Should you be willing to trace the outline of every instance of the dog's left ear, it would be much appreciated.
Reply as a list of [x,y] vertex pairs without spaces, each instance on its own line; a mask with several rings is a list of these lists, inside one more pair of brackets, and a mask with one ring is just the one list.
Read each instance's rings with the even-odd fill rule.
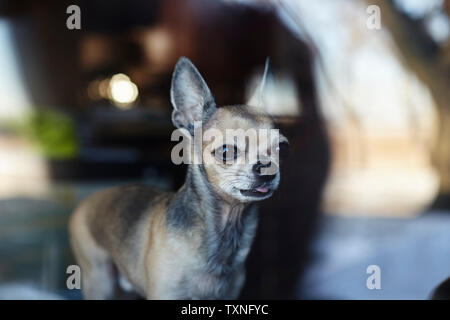
[[204,80],[196,68],[188,58],[181,57],[177,63],[173,74],[170,94],[171,96],[171,102],[174,108],[172,115],[172,121],[175,126],[179,128],[185,128],[193,135],[194,122],[201,121],[216,108],[213,96]]
[[266,59],[264,71],[260,82],[258,86],[254,89],[253,88],[253,93],[246,103],[247,105],[259,108],[261,108],[265,109],[266,107],[266,95],[268,84],[268,82],[272,81],[273,76],[271,71],[269,57],[266,58]]

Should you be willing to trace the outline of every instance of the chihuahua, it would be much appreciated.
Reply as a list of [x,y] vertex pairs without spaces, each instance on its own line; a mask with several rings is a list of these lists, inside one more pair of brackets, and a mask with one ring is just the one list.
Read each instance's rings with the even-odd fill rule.
[[[237,161],[248,152],[249,139],[241,140],[241,144],[217,144],[201,142],[201,163],[188,165],[185,184],[175,193],[165,192],[143,185],[124,186],[103,190],[93,194],[81,203],[71,217],[69,225],[72,246],[76,260],[81,269],[83,297],[87,299],[102,299],[115,298],[116,289],[121,288],[148,299],[236,299],[244,282],[245,276],[244,264],[255,234],[257,223],[257,213],[254,202],[268,198],[277,189],[280,179],[279,160],[278,153],[269,151],[287,147],[287,139],[279,133],[277,139],[265,144],[256,143],[257,155],[254,162]],[[170,94],[173,107],[172,123],[193,141],[194,123],[201,123],[203,129],[213,128],[224,134],[227,129],[273,129],[275,125],[271,117],[257,107],[246,105],[216,106],[213,96],[196,67],[187,58],[183,57],[178,61],[173,74]],[[267,167],[276,168],[269,173]],[[267,62],[263,80],[267,72]]]

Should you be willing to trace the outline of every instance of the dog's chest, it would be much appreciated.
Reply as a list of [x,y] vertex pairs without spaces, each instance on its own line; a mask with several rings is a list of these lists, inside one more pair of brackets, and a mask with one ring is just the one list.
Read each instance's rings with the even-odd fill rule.
[[180,285],[184,288],[179,288],[187,294],[185,295],[197,299],[225,299],[236,298],[236,289],[240,289],[239,280],[243,277],[245,260],[250,248],[251,240],[246,238],[252,235],[236,234],[239,239],[227,239],[227,241],[221,236],[222,242],[216,242],[216,245],[200,249],[197,253],[199,256],[196,260],[195,264],[191,265],[191,268],[187,267]]
[[254,210],[244,213],[237,219],[229,219],[225,221],[215,218],[196,224],[191,228],[180,229],[175,227],[169,228],[169,232],[174,232],[170,239],[171,257],[167,259],[173,267],[167,286],[173,288],[175,296],[182,299],[213,299],[236,298],[240,288],[240,282],[243,278],[245,260],[250,248],[255,232],[257,221]]
[[185,297],[189,297],[189,299],[230,299],[237,298],[232,294],[237,285],[236,280],[240,278],[239,275],[244,272],[243,265],[242,263],[228,268],[220,273],[215,270],[210,270],[207,265],[192,269],[184,274],[182,281],[180,281],[180,291]]
[[227,295],[229,286],[231,285],[226,277],[217,276],[207,272],[200,272],[191,278],[191,282],[188,288],[188,295],[194,299],[218,299],[222,298]]

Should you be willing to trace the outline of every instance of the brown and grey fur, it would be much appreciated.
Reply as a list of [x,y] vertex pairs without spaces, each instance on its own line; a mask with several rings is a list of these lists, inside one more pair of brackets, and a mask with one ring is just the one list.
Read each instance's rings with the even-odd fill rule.
[[[118,280],[125,287],[148,299],[237,299],[245,277],[244,263],[256,231],[257,217],[253,202],[269,197],[278,186],[279,171],[274,179],[266,183],[271,190],[265,197],[255,198],[241,194],[239,190],[253,187],[257,179],[252,172],[252,164],[224,164],[219,162],[214,164],[189,164],[185,184],[175,193],[163,192],[146,185],[135,185],[113,188],[97,192],[84,201],[75,211],[70,222],[71,243],[78,263],[81,267],[83,296],[88,299],[99,299],[114,298],[114,287]],[[204,129],[213,127],[222,131],[228,128],[274,128],[270,117],[252,107],[240,105],[234,106],[216,107],[213,97],[201,76],[188,59],[182,57],[175,68],[172,84],[171,96],[174,107],[173,122],[179,128],[186,128],[192,135],[193,121],[202,121]],[[211,152],[204,152],[205,156],[211,156]]]

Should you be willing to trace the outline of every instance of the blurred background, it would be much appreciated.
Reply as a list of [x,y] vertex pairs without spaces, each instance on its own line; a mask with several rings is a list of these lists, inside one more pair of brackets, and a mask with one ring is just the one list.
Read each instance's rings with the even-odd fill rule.
[[[267,56],[271,57],[274,79],[269,87],[267,111],[274,115],[290,140],[291,152],[283,172],[281,187],[274,197],[260,205],[260,227],[247,263],[247,280],[241,298],[340,299],[426,299],[436,285],[450,275],[450,0],[320,0],[180,0],[0,1],[0,299],[80,299],[81,292],[66,288],[66,267],[75,262],[69,246],[67,223],[70,213],[80,201],[97,189],[139,181],[172,191],[182,185],[186,167],[173,165],[170,159],[172,126],[169,93],[171,73],[178,58],[183,55],[191,59],[203,75],[220,105],[244,103],[259,77]],[[381,290],[369,290],[366,285],[368,265],[378,265],[381,270]],[[68,5],[78,5],[81,12],[81,29],[67,29]],[[378,11],[381,19],[379,29],[372,26]]]

